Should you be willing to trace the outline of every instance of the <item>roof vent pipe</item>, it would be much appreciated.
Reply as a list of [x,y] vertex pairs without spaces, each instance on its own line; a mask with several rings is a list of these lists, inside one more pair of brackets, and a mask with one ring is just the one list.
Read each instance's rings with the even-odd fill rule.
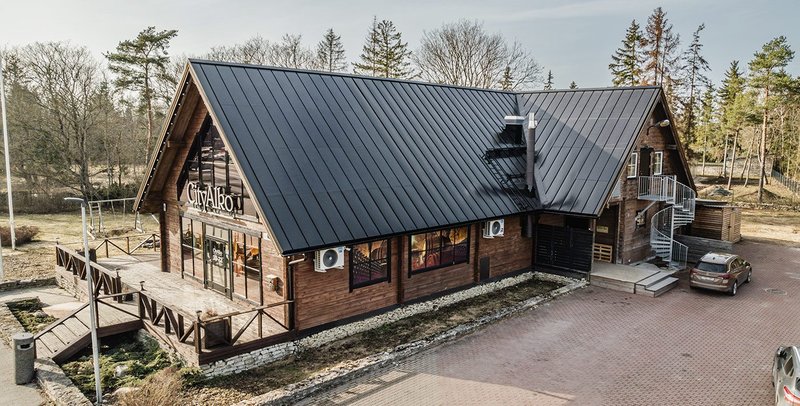
[[530,112],[527,117],[527,125],[525,138],[526,146],[526,172],[525,176],[528,192],[532,193],[535,187],[534,170],[536,154],[535,145],[535,129],[537,124],[533,112]]

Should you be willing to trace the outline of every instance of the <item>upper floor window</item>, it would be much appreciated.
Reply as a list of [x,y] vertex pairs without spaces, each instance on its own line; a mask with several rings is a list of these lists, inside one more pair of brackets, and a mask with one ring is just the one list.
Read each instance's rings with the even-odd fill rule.
[[460,263],[468,262],[469,250],[469,226],[434,231],[427,233],[412,235],[410,239],[410,269],[412,273],[425,271],[448,266]]
[[661,175],[663,172],[663,152],[661,151],[657,151],[659,152],[654,152],[653,157],[652,166],[654,176],[655,175]]
[[628,161],[627,168],[627,178],[633,178],[637,177],[638,171],[638,152],[633,152],[630,156]]
[[369,242],[352,246],[350,253],[350,285],[351,289],[369,285],[390,280],[390,245],[389,240],[382,240]]
[[225,144],[220,133],[208,116],[201,129],[195,137],[177,184],[179,199],[200,210],[239,217],[244,216],[257,217],[255,206],[244,185],[244,180],[235,166],[232,157]]

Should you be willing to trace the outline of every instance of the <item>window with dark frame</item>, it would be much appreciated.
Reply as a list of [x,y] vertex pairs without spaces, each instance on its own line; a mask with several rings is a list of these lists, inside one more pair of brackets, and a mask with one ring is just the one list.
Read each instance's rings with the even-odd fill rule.
[[465,226],[412,235],[409,247],[410,274],[428,271],[461,263],[469,262],[469,226]]
[[350,254],[350,289],[362,287],[383,282],[390,281],[390,262],[391,252],[389,240],[379,240],[355,245],[351,247]]

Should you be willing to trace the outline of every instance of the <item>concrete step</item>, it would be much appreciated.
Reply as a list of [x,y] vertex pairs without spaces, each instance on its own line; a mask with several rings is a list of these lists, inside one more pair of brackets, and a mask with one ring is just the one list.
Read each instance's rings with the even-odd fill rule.
[[637,282],[635,288],[635,293],[651,297],[657,297],[664,293],[673,287],[678,284],[678,279],[671,276],[673,272],[663,271]]
[[620,281],[620,280],[602,277],[603,276],[591,275],[591,283],[592,285],[613,290],[625,292],[630,293],[635,293],[635,282],[625,281]]

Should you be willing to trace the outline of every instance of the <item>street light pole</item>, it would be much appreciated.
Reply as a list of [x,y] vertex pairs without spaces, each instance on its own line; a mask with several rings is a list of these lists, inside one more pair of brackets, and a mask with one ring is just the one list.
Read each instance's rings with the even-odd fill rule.
[[89,247],[88,236],[86,213],[87,202],[84,198],[68,197],[63,200],[75,202],[80,202],[81,206],[82,224],[82,232],[87,281],[89,290],[88,290],[90,314],[90,327],[92,347],[94,370],[96,393],[96,405],[102,405],[102,395],[99,360],[99,346],[97,332],[97,326],[96,303],[94,293],[94,288]]
[[15,250],[16,239],[12,192],[11,177],[10,161],[9,142],[7,124],[3,70],[3,62],[1,57],[0,59],[0,112],[2,117],[4,145],[5,165],[7,188],[7,195],[9,214],[10,238],[12,251]]

